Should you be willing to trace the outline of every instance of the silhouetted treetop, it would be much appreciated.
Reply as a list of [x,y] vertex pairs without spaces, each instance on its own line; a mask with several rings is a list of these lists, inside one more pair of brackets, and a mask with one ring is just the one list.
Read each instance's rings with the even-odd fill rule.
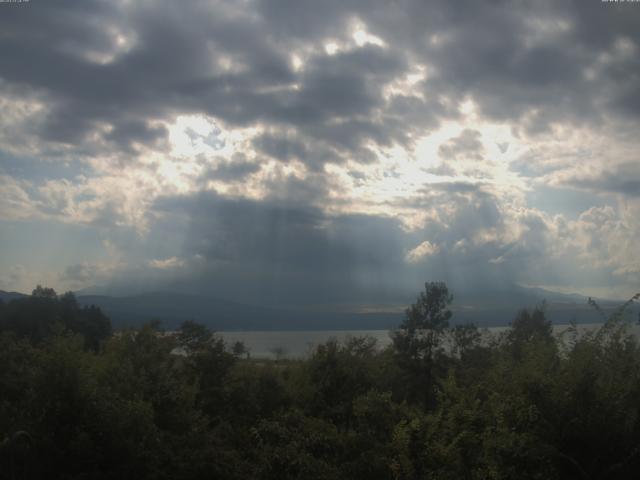
[[79,306],[75,296],[71,291],[58,296],[55,290],[38,285],[30,297],[19,298],[11,300],[7,305],[0,309],[0,331],[11,331],[37,344],[50,337],[58,326],[71,332],[81,334],[84,338],[86,347],[95,350],[111,335],[111,323],[98,306]]
[[57,298],[57,294],[53,288],[43,287],[41,285],[37,285],[37,286],[32,292],[32,296],[34,297],[54,299]]

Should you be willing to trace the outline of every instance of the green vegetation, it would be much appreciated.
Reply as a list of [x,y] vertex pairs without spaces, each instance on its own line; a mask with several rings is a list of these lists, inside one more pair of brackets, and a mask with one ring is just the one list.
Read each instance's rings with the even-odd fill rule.
[[227,345],[201,325],[186,321],[178,334],[166,334],[153,324],[111,335],[109,322],[98,308],[80,308],[71,294],[61,295],[39,287],[31,297],[0,305],[0,478],[97,479],[530,479],[635,479],[640,465],[640,348],[618,310],[599,330],[580,334],[575,326],[560,337],[554,337],[543,308],[520,311],[505,334],[491,336],[470,325],[449,327],[451,296],[443,283],[428,283],[393,336],[392,346],[380,351],[371,338],[354,338],[342,344],[332,340],[318,347],[308,359],[252,360],[241,344]]

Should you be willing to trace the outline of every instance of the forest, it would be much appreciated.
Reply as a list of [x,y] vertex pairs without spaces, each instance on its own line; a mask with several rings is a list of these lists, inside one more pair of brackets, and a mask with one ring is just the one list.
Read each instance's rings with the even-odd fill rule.
[[584,331],[572,324],[562,335],[554,335],[543,306],[520,310],[505,333],[490,334],[471,325],[455,325],[450,308],[453,298],[444,282],[429,282],[406,312],[403,322],[390,332],[392,345],[381,349],[368,337],[322,343],[306,358],[252,359],[242,344],[229,345],[202,325],[186,320],[178,332],[164,332],[156,321],[139,328],[112,331],[109,319],[96,307],[80,307],[71,293],[61,294],[38,286],[31,296],[0,304],[0,478],[5,479],[580,479],[635,479],[640,465],[640,347],[624,311],[638,295],[605,318],[600,328]]

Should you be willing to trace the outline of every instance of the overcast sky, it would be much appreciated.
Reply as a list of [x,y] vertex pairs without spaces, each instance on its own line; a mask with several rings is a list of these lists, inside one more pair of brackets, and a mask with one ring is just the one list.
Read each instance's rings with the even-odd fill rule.
[[456,290],[491,289],[516,284],[621,298],[640,290],[640,3],[604,3],[600,0],[515,2],[393,0],[135,1],[123,0],[32,1],[24,3],[0,3],[0,289],[30,291],[39,282],[63,291],[103,285],[115,293],[173,289],[262,303],[389,303],[419,291],[424,280],[446,280]]

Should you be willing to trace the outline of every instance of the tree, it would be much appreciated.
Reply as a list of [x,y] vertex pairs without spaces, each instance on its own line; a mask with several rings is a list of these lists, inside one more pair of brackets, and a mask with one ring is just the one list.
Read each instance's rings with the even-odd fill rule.
[[355,398],[366,393],[374,384],[372,365],[376,352],[375,339],[368,337],[353,337],[341,344],[334,338],[318,346],[307,364],[309,379],[312,385],[313,393],[308,405],[313,414],[328,418],[340,428],[349,429],[353,415],[353,402]]
[[541,307],[537,307],[530,311],[526,309],[519,311],[511,326],[510,337],[512,341],[523,344],[533,341],[540,340],[549,341],[553,339],[552,332],[552,323],[546,319],[545,308],[544,303]]
[[43,287],[41,285],[37,285],[36,289],[32,290],[32,295],[33,297],[53,299],[57,298],[57,294],[53,288]]
[[191,320],[188,320],[183,322],[180,328],[178,338],[178,343],[185,349],[186,353],[193,353],[204,350],[210,345],[213,340],[213,334],[207,327]]
[[59,328],[83,335],[85,343],[85,348],[98,351],[111,334],[111,322],[98,307],[93,305],[80,307],[73,293],[69,292],[58,296],[53,289],[38,285],[30,297],[19,298],[11,300],[0,312],[0,331],[12,331],[19,336],[28,338],[32,343],[37,344],[51,337]]
[[474,324],[463,324],[461,325],[456,325],[450,332],[452,353],[458,356],[461,360],[465,360],[471,350],[478,346],[482,335]]
[[184,361],[189,377],[198,384],[197,402],[204,412],[212,416],[221,415],[224,405],[226,396],[225,385],[230,371],[237,359],[234,355],[226,351],[226,346],[223,339],[214,335],[207,327],[194,321],[188,320],[181,325],[177,340],[179,345],[183,348],[186,354]]
[[272,353],[277,361],[279,361],[283,359],[287,354],[287,350],[285,347],[281,346],[277,346],[270,349],[270,353]]
[[248,359],[249,355],[249,351],[248,349],[242,341],[235,341],[232,347],[232,352],[234,356],[239,358],[246,354]]
[[451,303],[453,298],[444,282],[426,282],[425,291],[420,293],[416,302],[406,310],[406,318],[392,335],[393,344],[400,366],[408,372],[413,378],[412,396],[421,395],[426,407],[432,406],[434,377],[434,361],[437,354],[441,353],[442,340],[448,326],[452,314],[448,307]]
[[511,350],[511,354],[514,359],[521,360],[525,352],[532,349],[534,345],[547,345],[547,355],[555,356],[557,350],[553,335],[552,323],[546,319],[545,308],[544,302],[541,307],[536,307],[531,311],[524,309],[519,311],[511,326],[506,338]]

